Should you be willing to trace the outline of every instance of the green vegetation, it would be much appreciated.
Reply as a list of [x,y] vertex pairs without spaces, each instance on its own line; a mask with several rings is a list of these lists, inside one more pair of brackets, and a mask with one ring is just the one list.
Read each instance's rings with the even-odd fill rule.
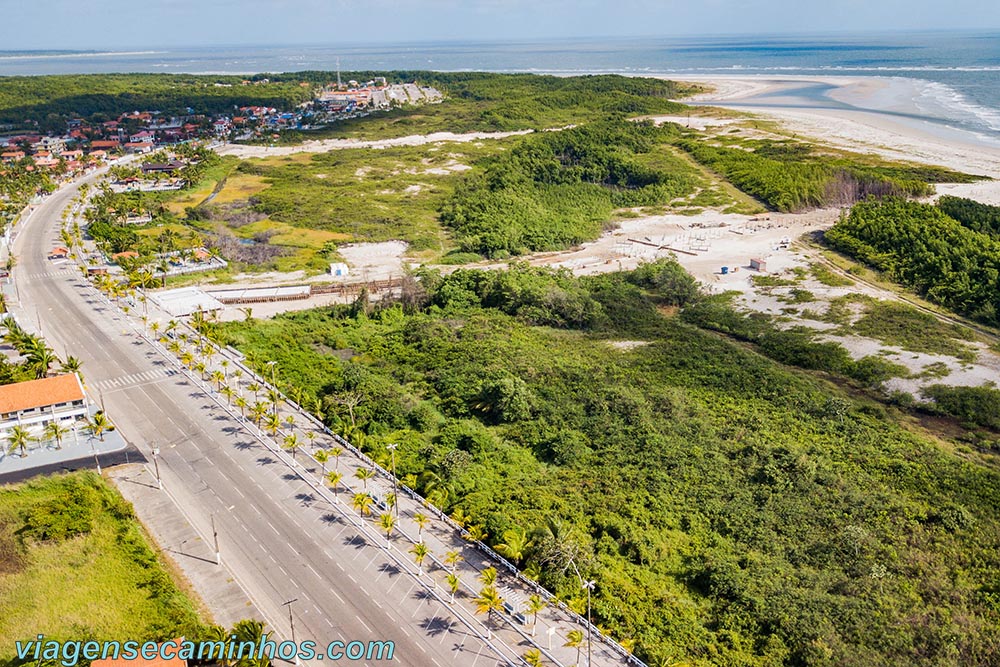
[[537,135],[522,140],[515,148],[487,161],[482,172],[469,178],[442,211],[442,221],[455,231],[462,250],[492,257],[503,257],[533,251],[561,249],[597,237],[609,221],[615,208],[664,204],[693,193],[702,182],[696,171],[680,158],[669,158],[661,150],[655,159],[638,160],[680,130],[624,121],[593,123],[579,128]]
[[0,123],[25,124],[38,123],[37,128],[42,131],[64,132],[68,118],[83,118],[96,121],[116,119],[120,114],[137,110],[161,111],[165,116],[186,114],[189,107],[199,114],[230,113],[234,106],[261,105],[290,108],[312,98],[312,86],[302,88],[294,75],[288,75],[278,82],[272,75],[270,83],[261,83],[268,75],[246,77],[259,85],[242,85],[244,77],[232,76],[165,74],[74,74],[68,75],[0,77]]
[[[479,160],[509,148],[510,141],[491,141],[480,143],[448,143],[437,146],[395,147],[377,151],[366,149],[338,150],[301,160],[275,158],[242,162],[237,174],[260,176],[267,187],[255,193],[249,203],[251,210],[272,220],[307,229],[320,230],[338,234],[341,241],[380,241],[399,239],[408,241],[418,250],[430,248],[439,249],[448,242],[437,213],[452,195],[463,173]],[[237,203],[214,202],[206,208],[207,217],[225,222],[240,236],[260,231],[255,223],[244,228],[243,208]]]
[[32,197],[40,193],[49,193],[55,190],[55,186],[48,174],[44,171],[34,168],[32,160],[23,159],[17,162],[1,165],[0,170],[0,233],[18,215]]
[[967,228],[943,213],[934,206],[892,198],[879,201],[871,200],[858,204],[825,234],[826,241],[834,248],[883,272],[894,280],[914,289],[929,300],[974,319],[992,325],[1000,324],[1000,240]]
[[[844,357],[835,347],[812,344],[800,333],[775,331],[764,319],[735,314],[721,297],[698,299],[688,276],[672,262],[659,262],[637,271],[577,279],[565,273],[517,266],[506,272],[458,271],[446,277],[429,271],[404,285],[401,303],[367,303],[281,315],[272,320],[205,324],[210,336],[246,351],[250,359],[277,359],[282,383],[301,391],[304,403],[320,405],[326,421],[381,461],[388,462],[387,443],[399,443],[395,463],[401,475],[449,513],[458,513],[496,547],[524,534],[518,563],[578,609],[583,597],[567,559],[598,581],[593,603],[595,620],[652,664],[734,665],[992,665],[1000,637],[1000,602],[994,588],[1000,561],[1000,521],[995,510],[1000,474],[898,425],[886,407],[779,364],[694,323],[750,341],[770,356],[812,368]],[[624,340],[648,343],[623,351],[607,343]]]
[[1000,238],[1000,207],[980,203],[973,200],[949,196],[942,196],[937,203],[937,207],[944,213],[964,226],[973,231]]
[[721,146],[692,139],[677,143],[696,160],[720,174],[743,191],[777,211],[798,211],[818,207],[850,204],[870,196],[923,196],[933,193],[930,183],[945,182],[968,182],[977,178],[942,168],[877,162],[860,155],[833,156],[817,151],[815,147],[800,142],[763,140],[737,140],[739,145]]
[[822,264],[813,264],[808,268],[814,279],[824,285],[832,287],[846,287],[855,285],[854,281],[836,273],[828,267]]
[[[694,86],[665,80],[612,75],[559,77],[528,74],[501,74],[497,73],[404,71],[387,73],[363,72],[350,74],[354,78],[363,81],[377,74],[385,75],[392,81],[413,81],[438,88],[446,97],[440,104],[416,107],[404,107],[362,118],[338,122],[318,131],[282,133],[281,141],[294,141],[324,137],[359,137],[384,138],[443,131],[449,132],[540,130],[621,117],[685,112],[689,107],[670,101],[698,91]],[[324,76],[329,82],[330,73],[298,73],[290,76]]]
[[875,338],[885,344],[897,346],[910,351],[953,356],[963,361],[970,362],[975,360],[975,351],[961,341],[972,341],[973,333],[967,328],[943,322],[932,315],[921,311],[909,305],[890,301],[871,301],[865,307],[864,314],[843,332]]
[[[959,387],[937,384],[926,388],[922,392],[924,396],[934,401],[933,410],[956,418],[965,424],[988,428],[1000,432],[1000,391],[993,387]],[[997,439],[997,448],[1000,452],[1000,439]]]
[[33,639],[41,632],[49,639],[142,640],[200,636],[203,627],[190,600],[175,585],[135,520],[131,506],[99,477],[91,473],[76,473],[0,488],[0,609],[4,609],[0,632],[0,664],[14,664],[14,641]]

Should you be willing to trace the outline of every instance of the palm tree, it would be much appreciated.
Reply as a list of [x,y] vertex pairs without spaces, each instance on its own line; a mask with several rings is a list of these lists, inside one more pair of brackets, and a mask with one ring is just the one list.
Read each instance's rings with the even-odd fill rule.
[[311,448],[312,447],[317,436],[316,431],[306,431],[305,436]]
[[236,397],[234,404],[239,408],[241,413],[241,417],[245,418],[246,414],[245,413],[246,409],[248,406],[248,402],[244,396],[241,395]]
[[390,542],[389,542],[391,533],[395,525],[395,519],[391,513],[382,513],[379,518],[379,524],[382,530],[386,533],[387,539],[387,548],[389,548]]
[[577,649],[577,653],[576,662],[579,663],[581,650],[582,646],[583,646],[585,637],[583,632],[577,628],[567,633],[567,640],[564,646]]
[[12,454],[17,449],[21,450],[21,457],[26,456],[26,447],[28,443],[37,440],[26,428],[19,426],[15,426],[10,429],[7,435],[9,445],[8,452]]
[[447,580],[451,595],[450,603],[454,603],[456,595],[460,589],[461,583],[459,576],[453,572],[447,575]]
[[270,388],[267,392],[267,397],[269,401],[272,405],[274,409],[274,414],[277,415],[278,411],[278,407],[282,397],[279,391],[275,388]]
[[265,422],[265,429],[273,438],[280,428],[281,424],[279,417],[271,411],[267,415]]
[[194,364],[194,369],[198,372],[200,377],[203,382],[205,377],[206,366],[204,362],[200,361]]
[[260,402],[256,402],[250,409],[251,415],[258,428],[260,428],[262,419],[268,412],[266,405]]
[[417,512],[413,514],[413,518],[414,522],[418,525],[418,538],[420,542],[423,542],[422,535],[422,531],[429,522],[429,518],[422,513]]
[[335,457],[336,461],[336,467],[339,471],[339,461],[344,452],[343,448],[338,446],[333,446],[329,451],[331,456]]
[[363,487],[366,492],[367,490],[367,481],[375,476],[374,471],[368,468],[358,468],[354,474],[355,477],[363,482]]
[[495,586],[497,579],[497,571],[495,567],[491,566],[482,570],[478,578],[483,585],[487,587],[491,587]]
[[363,517],[371,513],[371,505],[373,501],[372,497],[366,493],[355,493],[352,499],[352,505]]
[[232,399],[235,392],[231,387],[227,385],[222,385],[219,391],[223,395],[227,398],[227,405],[232,405]]
[[526,651],[523,657],[525,662],[531,667],[543,667],[543,664],[540,650],[536,648]]
[[503,599],[492,585],[487,585],[481,590],[479,596],[475,597],[476,611],[477,614],[483,613],[487,614],[487,625],[488,639],[491,636],[489,623],[494,612],[499,613],[503,605]]
[[318,462],[321,463],[322,469],[321,473],[324,477],[326,474],[325,467],[327,462],[329,458],[329,453],[325,450],[320,449],[313,454],[313,458]]
[[210,375],[210,379],[215,382],[217,387],[221,387],[221,386],[225,381],[225,376],[222,371],[218,370],[213,370]]
[[339,499],[339,493],[337,488],[343,478],[343,474],[337,471],[331,471],[326,474],[326,478],[329,483],[334,490],[335,496]]
[[475,542],[484,542],[488,536],[488,532],[481,526],[477,525],[471,525],[467,527],[468,535],[468,540]]
[[516,564],[520,564],[529,545],[530,541],[527,531],[520,527],[516,527],[503,532],[504,543],[497,544],[495,548],[498,553],[510,559]]
[[459,550],[449,550],[446,554],[443,560],[444,564],[451,566],[453,572],[455,572],[459,563],[464,560],[464,559]]
[[533,615],[532,628],[532,635],[534,637],[537,623],[537,614],[548,605],[547,601],[537,594],[532,594],[528,599],[528,612]]
[[419,542],[414,544],[409,551],[414,555],[414,559],[418,567],[418,572],[422,575],[422,564],[425,558],[429,555],[430,551],[424,542]]
[[103,433],[110,429],[111,425],[110,421],[103,411],[98,411],[91,418],[88,425],[88,429],[93,435],[98,436],[100,441],[104,441]]
[[77,358],[73,356],[67,356],[66,360],[60,364],[60,373],[76,373],[80,378],[82,383],[83,379],[81,372],[82,362]]
[[[256,646],[261,646],[264,638],[264,624],[260,621],[253,619],[246,619],[238,622],[233,626],[232,633],[236,637],[236,641],[240,643],[249,642]],[[265,651],[259,659],[255,654],[252,658],[244,658],[247,667],[271,667],[272,663]]]
[[259,392],[262,386],[255,382],[252,382],[247,385],[247,389],[252,392],[253,392],[254,396],[254,401],[257,401]]
[[293,433],[286,435],[283,441],[283,448],[291,451],[294,461],[295,457],[296,451],[300,443],[299,443],[297,435]]
[[295,418],[293,414],[290,414],[285,417],[284,421],[286,428],[290,431],[294,429],[295,422]]
[[45,378],[48,374],[50,368],[52,364],[57,362],[58,360],[53,351],[43,341],[36,339],[26,350],[27,367],[33,368],[37,379]]
[[56,442],[57,449],[61,449],[61,443],[64,436],[69,433],[69,429],[55,421],[47,423],[44,429],[45,435]]

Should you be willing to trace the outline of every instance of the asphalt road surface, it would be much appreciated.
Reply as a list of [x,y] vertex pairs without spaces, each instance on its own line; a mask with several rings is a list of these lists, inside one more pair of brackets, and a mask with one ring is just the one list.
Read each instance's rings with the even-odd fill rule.
[[[99,399],[124,436],[149,458],[151,447],[159,448],[159,470],[165,488],[206,541],[211,539],[214,516],[223,563],[219,576],[234,576],[272,627],[287,640],[291,634],[285,602],[293,600],[295,640],[313,639],[321,647],[334,640],[392,640],[395,644],[394,663],[421,667],[503,665],[515,662],[526,647],[494,649],[457,617],[452,608],[429,595],[424,587],[338,513],[310,487],[249,434],[199,388],[178,373],[103,391]],[[71,263],[55,266],[46,257],[57,244],[60,213],[78,191],[71,185],[52,195],[28,218],[13,247],[19,262],[13,276],[18,283],[22,324],[38,327],[60,357],[71,354],[81,359],[87,385],[166,367],[167,361],[109,309]]]

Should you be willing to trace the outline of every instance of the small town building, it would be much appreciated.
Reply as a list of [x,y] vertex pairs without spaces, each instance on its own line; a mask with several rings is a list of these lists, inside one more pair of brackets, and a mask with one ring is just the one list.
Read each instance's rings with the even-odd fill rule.
[[331,275],[339,277],[345,277],[349,275],[349,268],[347,264],[342,262],[337,263],[330,263],[330,271]]
[[763,259],[757,258],[750,258],[750,268],[761,272],[766,272],[766,263]]
[[29,427],[34,426],[42,427],[53,421],[72,421],[86,416],[88,412],[87,403],[82,384],[77,374],[74,373],[0,386],[0,433],[4,433],[15,426]]

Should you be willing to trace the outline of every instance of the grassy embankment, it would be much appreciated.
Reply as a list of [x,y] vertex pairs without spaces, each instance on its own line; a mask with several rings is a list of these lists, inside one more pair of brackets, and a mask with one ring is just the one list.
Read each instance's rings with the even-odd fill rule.
[[0,664],[7,664],[14,659],[14,641],[34,639],[39,632],[50,639],[144,640],[199,636],[203,625],[193,602],[184,594],[149,543],[130,506],[112,487],[92,473],[73,473],[0,489]]
[[[843,388],[775,361],[826,371],[814,361],[837,356],[759,324],[729,333],[752,344],[753,350],[691,325],[747,319],[714,300],[694,300],[689,278],[667,263],[636,272],[582,279],[526,269],[495,273],[460,272],[444,279],[432,276],[407,291],[408,310],[396,306],[368,313],[362,305],[297,313],[272,320],[212,325],[213,336],[262,359],[277,359],[283,382],[321,405],[328,421],[379,459],[387,458],[386,443],[398,442],[397,465],[403,476],[447,510],[483,528],[492,542],[579,609],[582,594],[565,567],[569,554],[597,581],[595,619],[652,664],[733,665],[818,664],[857,665],[991,665],[996,659],[1000,614],[996,585],[999,522],[994,503],[1000,481],[994,458],[973,456],[967,442],[909,430],[907,416],[866,396],[865,379],[847,380]],[[346,407],[357,396],[354,428]],[[683,305],[680,317],[662,315]]]

